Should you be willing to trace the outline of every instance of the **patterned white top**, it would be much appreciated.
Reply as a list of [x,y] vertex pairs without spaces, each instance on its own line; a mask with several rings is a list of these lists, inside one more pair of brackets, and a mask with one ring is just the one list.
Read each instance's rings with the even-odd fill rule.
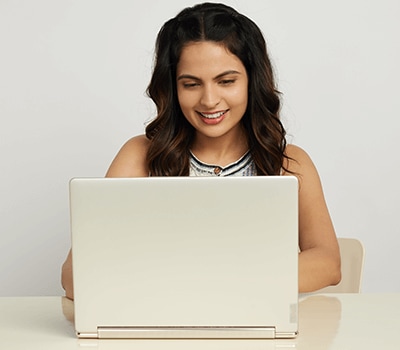
[[197,158],[191,152],[190,161],[190,176],[256,176],[257,174],[256,167],[254,162],[249,151],[238,160],[224,167],[216,165],[204,163]]

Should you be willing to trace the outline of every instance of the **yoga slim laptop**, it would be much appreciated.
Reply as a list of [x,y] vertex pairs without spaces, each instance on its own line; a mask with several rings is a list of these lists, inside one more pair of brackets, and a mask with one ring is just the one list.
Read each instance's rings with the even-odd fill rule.
[[297,178],[290,176],[199,178],[189,177],[125,178],[77,178],[70,181],[70,200],[74,283],[75,327],[79,338],[288,338],[296,336],[298,328],[298,189]]

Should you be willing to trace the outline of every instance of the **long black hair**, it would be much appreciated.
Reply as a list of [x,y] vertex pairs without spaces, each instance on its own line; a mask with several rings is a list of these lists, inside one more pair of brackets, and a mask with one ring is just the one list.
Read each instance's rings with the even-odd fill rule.
[[195,131],[183,115],[178,102],[176,82],[176,71],[182,49],[188,42],[210,41],[223,44],[230,52],[238,57],[245,67],[248,77],[248,103],[246,112],[241,121],[247,133],[249,149],[255,163],[258,175],[278,175],[284,166],[286,142],[285,136],[286,132],[279,118],[280,104],[279,92],[276,88],[273,71],[262,32],[254,22],[231,7],[215,3],[203,3],[183,10],[175,17],[166,22],[158,33],[155,50],[155,63],[151,80],[147,92],[157,106],[157,116],[146,128],[146,136],[151,141],[147,156],[149,171],[152,176],[188,176],[189,172],[190,147]]

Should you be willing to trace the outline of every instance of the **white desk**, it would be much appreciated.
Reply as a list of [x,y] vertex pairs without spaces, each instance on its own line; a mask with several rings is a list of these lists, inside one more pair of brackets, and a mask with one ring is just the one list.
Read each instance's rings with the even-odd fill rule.
[[18,349],[31,350],[108,349],[117,350],[130,349],[150,350],[154,349],[217,350],[230,349],[228,350],[276,349],[337,350],[400,349],[399,333],[400,327],[400,294],[327,294],[325,295],[312,295],[301,298],[299,309],[299,336],[292,340],[103,340],[78,340],[75,335],[73,323],[73,303],[65,298],[57,297],[20,297],[0,298],[0,349],[14,350]]

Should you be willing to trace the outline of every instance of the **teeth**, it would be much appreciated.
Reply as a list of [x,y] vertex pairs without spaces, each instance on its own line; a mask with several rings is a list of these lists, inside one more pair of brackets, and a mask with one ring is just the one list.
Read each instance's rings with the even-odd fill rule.
[[219,112],[211,114],[209,114],[199,113],[204,117],[210,119],[215,119],[221,117],[225,112],[225,111],[223,112]]

